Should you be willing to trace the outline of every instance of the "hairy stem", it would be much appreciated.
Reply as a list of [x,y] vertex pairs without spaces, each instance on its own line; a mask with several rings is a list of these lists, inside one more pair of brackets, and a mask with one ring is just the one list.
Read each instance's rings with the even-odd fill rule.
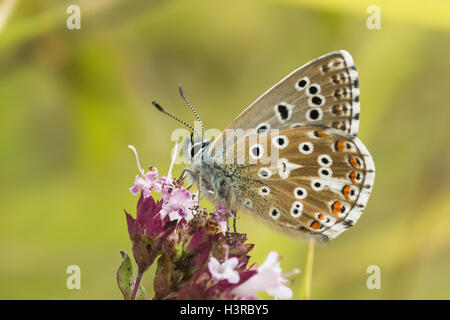
[[308,300],[311,299],[311,291],[312,275],[314,256],[314,248],[315,244],[314,239],[309,239],[306,259],[306,263],[304,271],[304,275],[301,287],[300,294],[300,299],[304,300]]

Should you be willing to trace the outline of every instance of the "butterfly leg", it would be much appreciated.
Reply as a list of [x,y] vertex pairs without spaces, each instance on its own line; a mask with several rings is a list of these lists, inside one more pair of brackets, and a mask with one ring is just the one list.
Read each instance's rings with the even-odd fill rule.
[[185,174],[191,170],[185,169],[184,169],[180,175],[181,176],[177,179],[177,183],[182,183],[185,179],[188,176]]
[[230,232],[230,230],[229,217],[227,220],[227,228],[228,240],[230,246],[232,243],[232,236]]
[[198,189],[198,208],[200,208],[200,192],[201,188],[200,187],[200,182],[201,176],[199,173],[197,177],[198,179],[197,183]]
[[[184,169],[177,180],[177,183],[183,183],[187,176],[187,174],[185,173],[189,173],[193,175],[195,174],[190,170],[188,169]],[[194,184],[190,184],[186,189],[187,190],[189,190],[193,185]]]

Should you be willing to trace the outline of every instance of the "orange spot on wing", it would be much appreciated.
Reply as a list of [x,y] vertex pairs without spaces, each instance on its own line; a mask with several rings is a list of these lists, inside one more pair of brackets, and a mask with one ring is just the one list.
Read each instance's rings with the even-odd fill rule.
[[348,185],[344,187],[342,191],[344,195],[347,199],[349,199],[350,193],[350,188],[351,190],[350,185],[349,187]]
[[324,221],[325,220],[325,216],[323,214],[319,214],[318,217],[319,220]]
[[318,221],[314,220],[311,224],[310,226],[313,230],[317,230],[319,229],[321,225]]
[[355,168],[358,168],[359,167],[356,159],[354,156],[350,156],[349,159],[350,164]]
[[336,143],[336,150],[339,151],[343,151],[345,148],[345,142],[342,140],[338,140]]
[[332,212],[337,215],[340,211],[342,207],[341,203],[338,201],[337,201],[332,204]]
[[356,181],[356,172],[352,171],[349,176],[351,180],[351,181],[355,183]]
[[327,136],[327,135],[326,131],[322,130],[318,130],[320,131],[316,131],[315,134],[317,137],[323,137]]

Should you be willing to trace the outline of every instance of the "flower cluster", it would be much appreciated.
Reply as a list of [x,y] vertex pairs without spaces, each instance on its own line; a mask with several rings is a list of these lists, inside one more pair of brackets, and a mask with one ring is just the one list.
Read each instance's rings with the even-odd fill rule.
[[[249,253],[255,245],[246,243],[246,234],[228,232],[228,218],[232,214],[223,207],[219,207],[213,212],[200,208],[197,196],[183,188],[182,184],[169,177],[159,176],[157,169],[151,167],[147,173],[140,169],[141,174],[136,177],[134,185],[129,190],[134,195],[140,194],[137,206],[136,219],[125,211],[129,234],[132,244],[133,255],[138,267],[138,274],[136,280],[132,276],[131,264],[125,252],[122,253],[124,259],[117,273],[118,284],[126,299],[144,298],[145,289],[139,283],[145,271],[156,261],[157,264],[153,284],[155,294],[153,299],[254,299],[257,292],[264,291],[277,298],[287,299],[292,297],[292,290],[286,286],[287,280],[280,267],[277,252],[270,252],[266,260],[261,266],[249,265]],[[160,193],[161,198],[157,201],[151,196],[151,192]]]

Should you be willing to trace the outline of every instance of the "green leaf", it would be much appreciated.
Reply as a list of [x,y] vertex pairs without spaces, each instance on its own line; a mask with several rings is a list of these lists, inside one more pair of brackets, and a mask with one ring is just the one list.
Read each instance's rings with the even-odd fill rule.
[[[116,276],[117,282],[120,289],[123,295],[126,300],[130,300],[131,298],[134,287],[136,280],[133,276],[132,264],[130,259],[128,255],[125,251],[121,250],[120,252],[123,258],[121,263],[117,271]],[[147,293],[145,288],[140,284],[138,291],[136,295],[136,300],[145,300]]]

